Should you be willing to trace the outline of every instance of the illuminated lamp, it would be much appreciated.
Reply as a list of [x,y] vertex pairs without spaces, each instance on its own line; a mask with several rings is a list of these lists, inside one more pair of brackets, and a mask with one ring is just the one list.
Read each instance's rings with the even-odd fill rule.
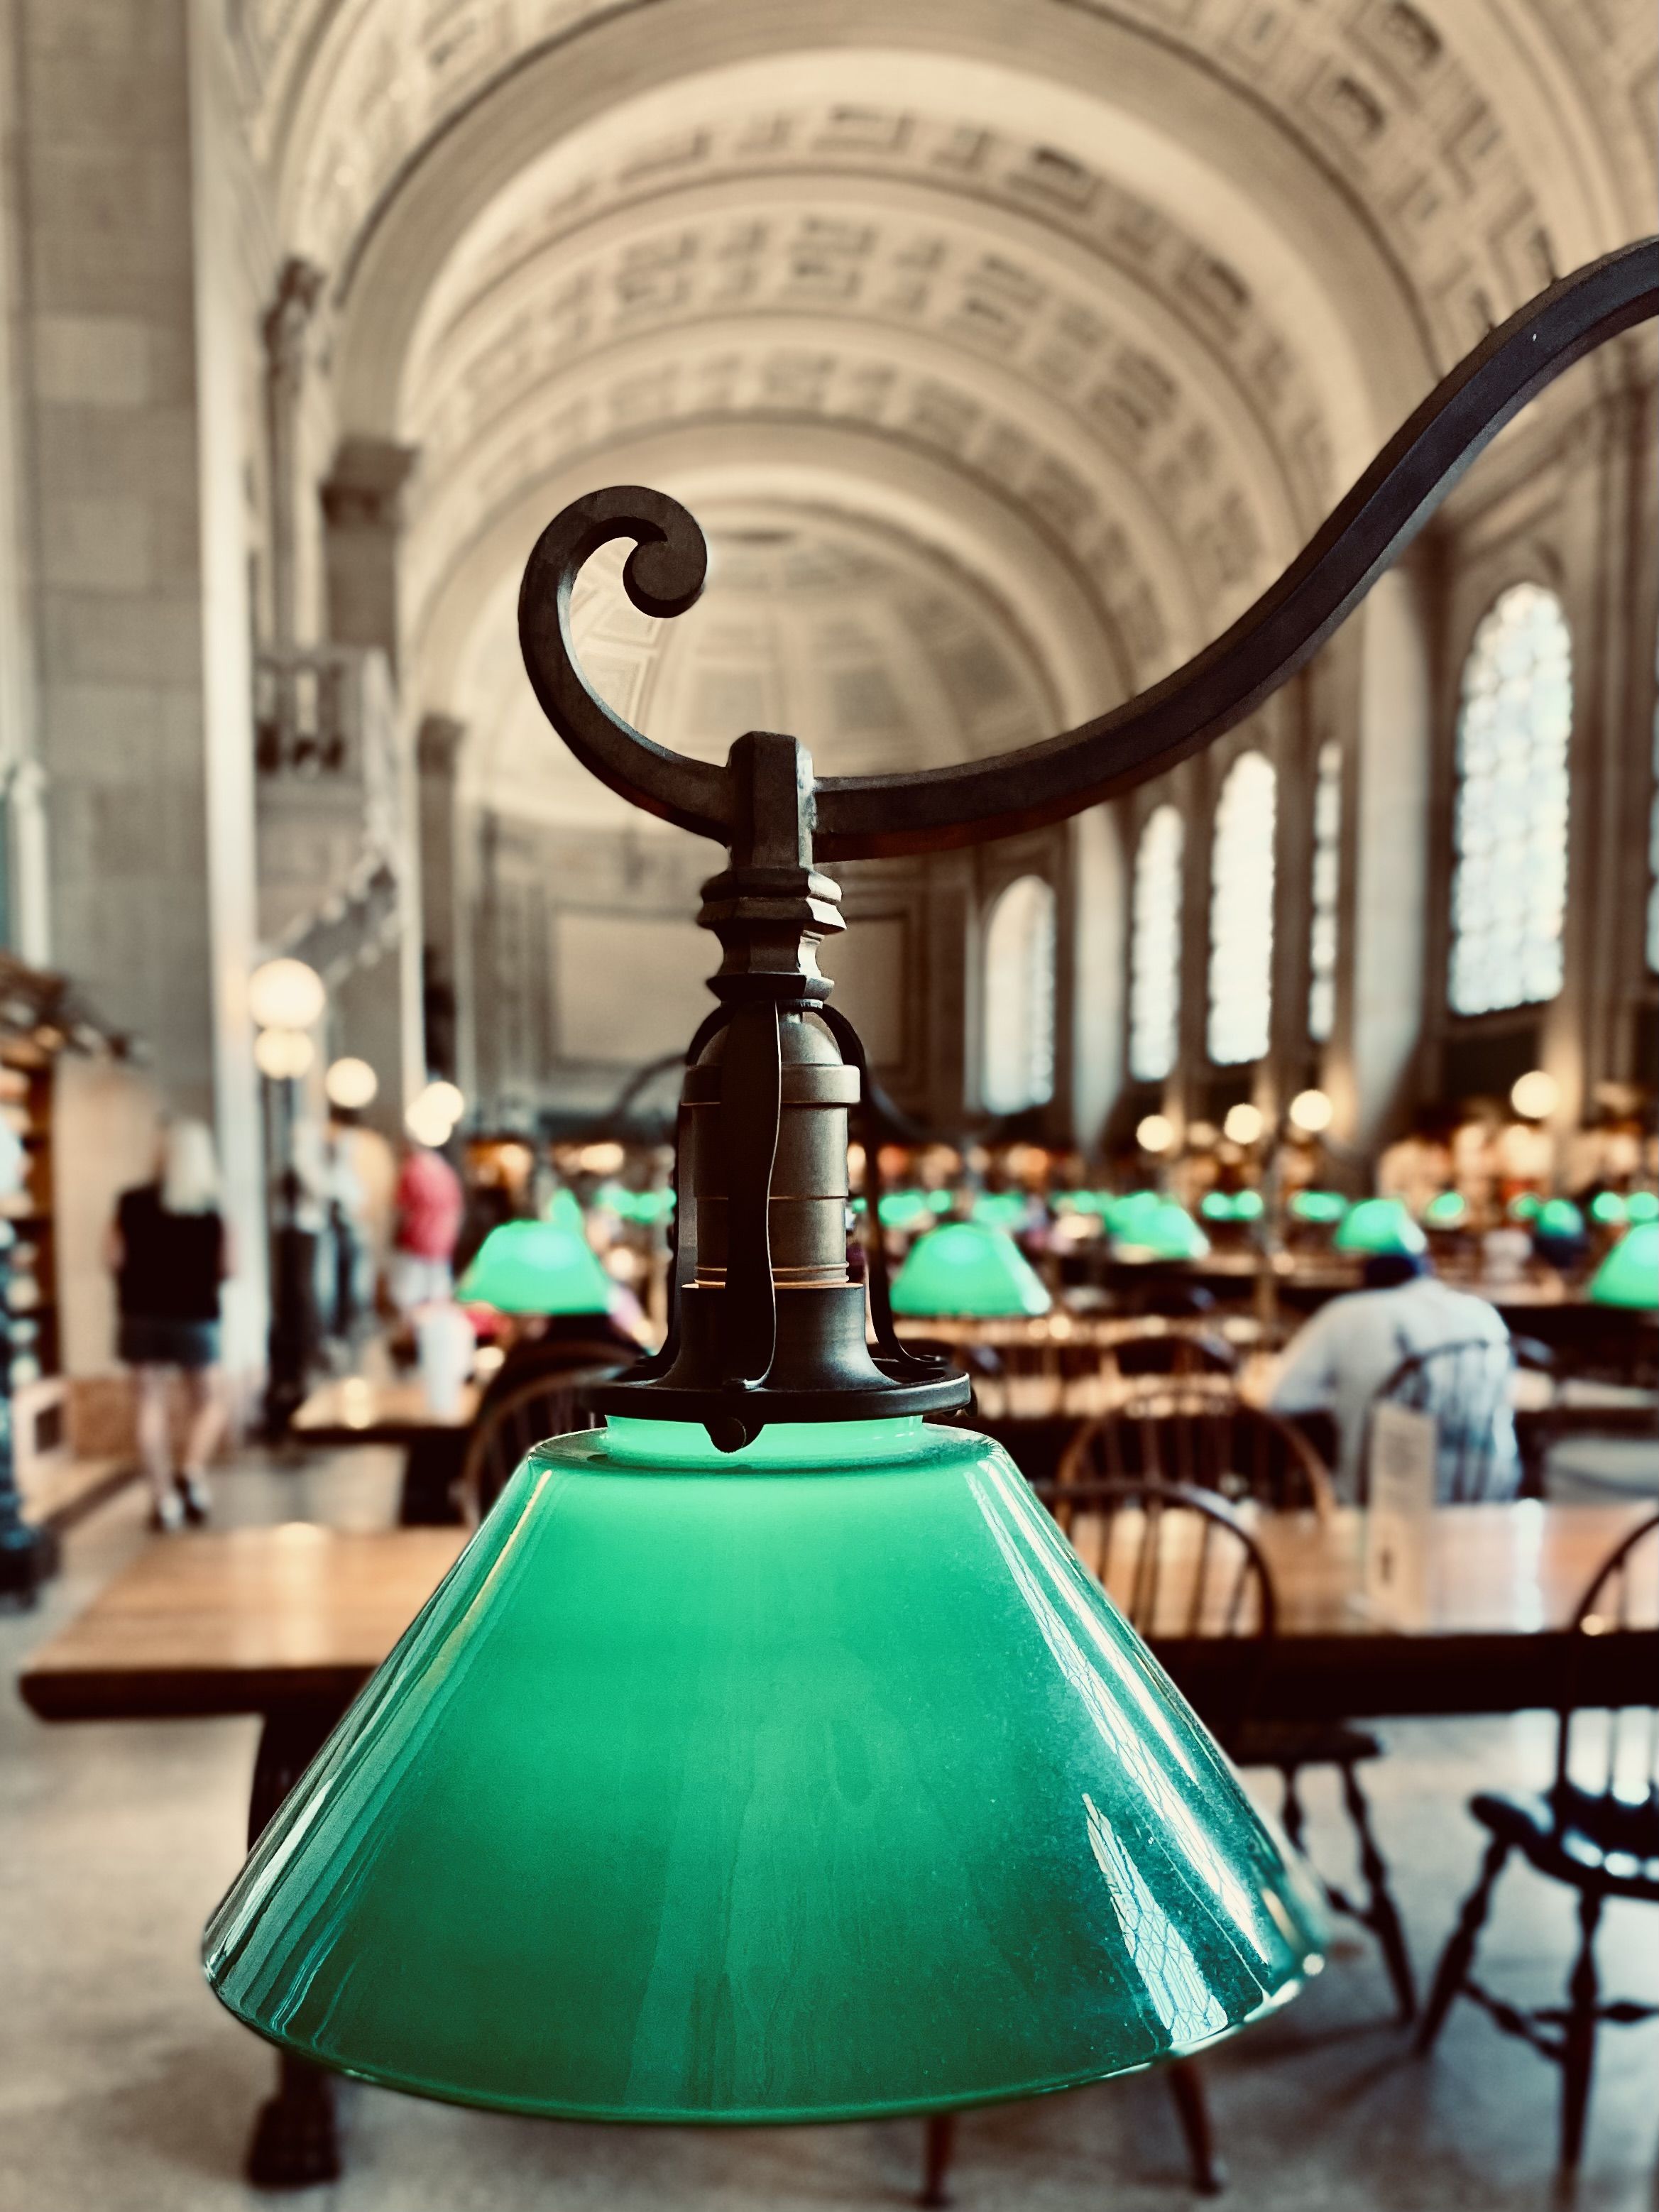
[[606,1312],[610,1303],[610,1282],[586,1237],[554,1221],[519,1220],[504,1223],[490,1231],[464,1275],[456,1294],[461,1302],[487,1304],[505,1314],[545,1316]]
[[1316,1225],[1330,1225],[1340,1222],[1348,1211],[1348,1201],[1341,1193],[1316,1188],[1304,1188],[1292,1194],[1288,1202],[1288,1212],[1298,1221]]
[[1640,1310],[1659,1308],[1659,1221],[1640,1223],[1628,1229],[1606,1255],[1589,1285],[1589,1297],[1597,1304]]
[[977,1222],[951,1222],[931,1229],[915,1241],[891,1285],[892,1311],[908,1317],[1034,1317],[1048,1312],[1052,1301],[1048,1290],[1007,1232]]
[[1348,1210],[1332,1239],[1335,1249],[1367,1256],[1421,1255],[1426,1249],[1426,1237],[1400,1200],[1391,1198],[1374,1197],[1359,1201]]

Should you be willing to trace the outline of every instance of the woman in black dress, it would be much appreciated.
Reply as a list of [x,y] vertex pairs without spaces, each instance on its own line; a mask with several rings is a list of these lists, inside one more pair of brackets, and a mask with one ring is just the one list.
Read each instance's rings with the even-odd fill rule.
[[[155,1181],[122,1194],[111,1235],[111,1263],[116,1273],[120,1316],[118,1353],[136,1370],[137,1443],[152,1496],[152,1526],[168,1531],[206,1520],[209,1509],[206,1469],[225,1426],[218,1379],[221,1285],[230,1271],[228,1238],[220,1205],[219,1176],[210,1133],[200,1121],[179,1120],[167,1125]],[[190,1413],[181,1464],[173,1468],[168,1406],[170,1381],[175,1371],[182,1376]]]

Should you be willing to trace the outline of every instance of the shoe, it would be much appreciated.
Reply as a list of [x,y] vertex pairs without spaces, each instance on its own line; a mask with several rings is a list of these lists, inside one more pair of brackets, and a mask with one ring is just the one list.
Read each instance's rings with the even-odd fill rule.
[[205,1484],[199,1477],[181,1474],[175,1478],[175,1486],[185,1520],[193,1526],[204,1526],[210,1516],[210,1499]]
[[177,1496],[170,1495],[153,1502],[149,1517],[149,1526],[154,1532],[169,1534],[180,1533],[185,1525],[185,1510],[182,1500]]

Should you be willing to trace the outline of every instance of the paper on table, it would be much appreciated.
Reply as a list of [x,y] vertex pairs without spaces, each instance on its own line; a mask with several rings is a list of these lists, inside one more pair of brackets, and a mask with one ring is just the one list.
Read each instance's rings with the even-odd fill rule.
[[1437,1425],[1431,1413],[1385,1402],[1374,1408],[1370,1431],[1369,1504],[1365,1527],[1364,1583],[1367,1607],[1373,1615],[1402,1627],[1419,1626],[1426,1621],[1430,1594],[1428,1585],[1429,1539],[1437,1493]]

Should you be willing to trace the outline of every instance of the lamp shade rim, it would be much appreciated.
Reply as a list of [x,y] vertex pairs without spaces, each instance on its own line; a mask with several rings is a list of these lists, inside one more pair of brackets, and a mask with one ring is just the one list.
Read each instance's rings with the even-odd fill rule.
[[[442,2104],[574,2124],[624,2126],[691,2127],[713,2130],[839,2124],[976,2109],[1057,2094],[1152,2069],[1156,2065],[1200,2057],[1289,2004],[1324,1966],[1323,1954],[1316,1950],[1306,1954],[1300,1972],[1291,1974],[1255,2007],[1212,2033],[1125,2063],[1111,2057],[1054,2075],[961,2092],[921,2094],[890,2102],[852,2102],[833,2106],[711,2110],[670,2106],[601,2106],[458,2088],[397,2070],[329,2058],[323,2062],[331,2072],[381,2088]],[[216,1984],[210,1970],[211,1928],[202,1946],[203,1971],[210,1989],[236,2020],[274,2048],[318,2063],[319,2053],[310,2041],[284,2034],[240,2005]]]

